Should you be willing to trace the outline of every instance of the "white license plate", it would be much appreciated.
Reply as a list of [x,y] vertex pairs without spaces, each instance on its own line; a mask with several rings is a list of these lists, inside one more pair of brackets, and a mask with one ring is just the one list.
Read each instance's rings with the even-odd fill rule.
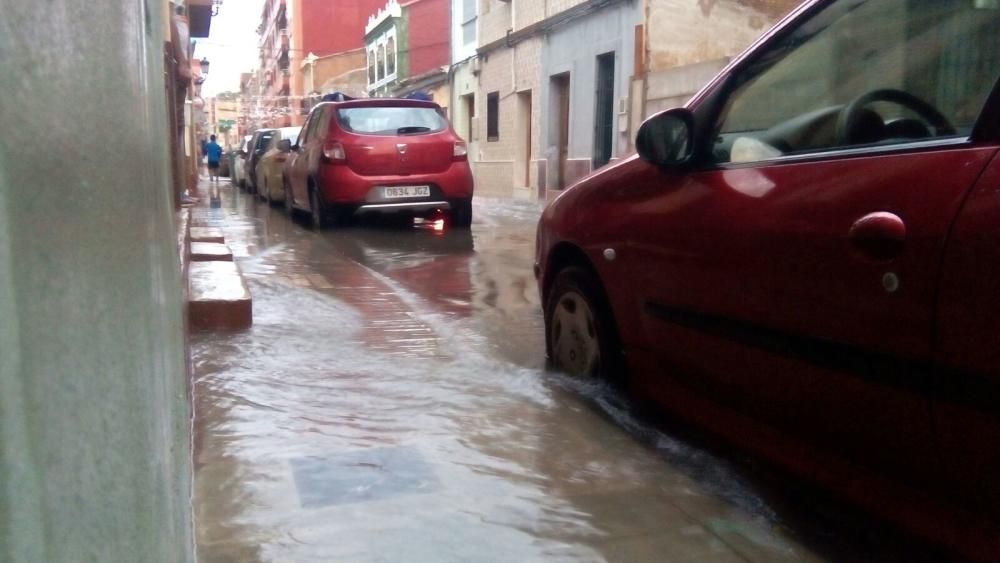
[[388,199],[399,198],[403,198],[426,197],[430,196],[430,186],[394,186],[392,187],[384,187],[383,190],[384,197]]

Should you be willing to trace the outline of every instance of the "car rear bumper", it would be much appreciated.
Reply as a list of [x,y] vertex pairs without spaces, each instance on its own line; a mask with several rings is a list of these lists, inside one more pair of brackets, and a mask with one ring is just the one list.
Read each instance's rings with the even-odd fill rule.
[[361,204],[354,212],[359,215],[373,213],[383,214],[404,213],[426,213],[436,211],[445,211],[450,209],[451,205],[448,201],[438,200],[432,201],[411,202],[393,203],[383,203]]
[[[383,176],[361,176],[345,165],[322,164],[317,174],[325,202],[337,205],[348,205],[367,208],[371,210],[404,210],[408,208],[417,209],[435,204],[432,208],[439,209],[451,201],[472,197],[474,188],[473,176],[467,162],[452,162],[446,170],[439,173]],[[395,186],[430,186],[429,195],[421,198],[385,199],[382,188]]]

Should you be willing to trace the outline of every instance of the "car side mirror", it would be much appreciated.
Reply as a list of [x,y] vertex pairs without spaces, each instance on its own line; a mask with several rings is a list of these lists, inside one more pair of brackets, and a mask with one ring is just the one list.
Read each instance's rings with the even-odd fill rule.
[[285,139],[278,142],[278,151],[285,153],[290,152],[292,146],[290,140]]
[[657,114],[646,120],[640,127],[637,135],[636,144],[637,151],[641,159],[663,168],[676,168],[689,162],[693,155],[693,147],[694,117],[691,111],[686,108],[675,108]]

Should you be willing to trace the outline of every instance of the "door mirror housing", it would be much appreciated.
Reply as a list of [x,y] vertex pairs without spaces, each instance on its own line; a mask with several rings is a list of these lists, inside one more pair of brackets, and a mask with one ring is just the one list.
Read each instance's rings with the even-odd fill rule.
[[278,149],[280,152],[287,153],[291,151],[292,149],[291,141],[287,139],[284,139],[278,142]]
[[663,168],[676,168],[688,163],[693,157],[694,117],[688,108],[675,108],[657,114],[646,120],[639,129],[636,141],[637,151],[641,159]]

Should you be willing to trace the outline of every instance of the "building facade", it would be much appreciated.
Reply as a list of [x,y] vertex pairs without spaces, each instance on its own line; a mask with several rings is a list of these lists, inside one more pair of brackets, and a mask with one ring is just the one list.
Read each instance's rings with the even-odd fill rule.
[[307,87],[306,72],[310,74],[312,86],[317,83],[315,67],[310,61],[342,54],[342,60],[360,62],[364,55],[364,27],[368,17],[384,4],[385,0],[265,0],[258,32],[260,39],[260,99],[267,115],[266,125],[274,127],[298,125],[302,124],[314,98]]
[[541,152],[537,157],[539,194],[543,195],[545,189],[560,189],[619,158],[630,150],[633,133],[628,119],[631,80],[635,71],[635,31],[642,21],[642,2],[637,0],[624,0],[617,2],[606,2],[597,10],[591,2],[584,2],[559,14],[567,22],[552,28],[548,33],[541,55],[538,101],[542,104],[544,118],[539,119]]
[[678,0],[646,0],[647,5],[642,47],[644,59],[641,71],[637,75],[644,100],[641,117],[647,117],[661,110],[682,105],[727,64],[782,17],[800,4],[802,0],[719,0],[711,2],[699,2],[697,6]]
[[420,92],[446,108],[450,105],[450,83],[448,79],[448,68],[450,60],[449,22],[450,0],[412,0],[401,3],[397,0],[389,0],[383,7],[371,15],[365,28],[365,48],[367,55],[368,94],[373,97],[380,96],[404,97]]
[[217,141],[225,150],[238,149],[240,142],[239,123],[242,112],[240,95],[232,92],[224,92],[207,100],[209,124],[211,132],[217,136]]
[[476,51],[478,47],[478,9],[479,0],[451,0],[451,89],[450,116],[454,128],[460,137],[467,141],[472,166],[475,167],[475,157],[479,150],[477,135],[473,134],[476,129],[475,113],[480,65]]
[[711,2],[683,2],[679,0],[452,0],[452,119],[457,131],[470,142],[470,155],[477,178],[477,193],[499,197],[541,198],[634,151],[634,137],[644,118],[660,110],[683,104],[723,66],[786,13],[799,4],[799,0],[715,0]]

